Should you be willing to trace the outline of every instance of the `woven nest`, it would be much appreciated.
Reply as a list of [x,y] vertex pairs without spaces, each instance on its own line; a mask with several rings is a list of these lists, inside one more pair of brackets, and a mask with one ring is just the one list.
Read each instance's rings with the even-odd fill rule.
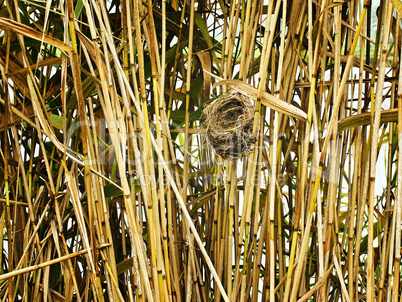
[[203,112],[203,127],[206,131],[209,142],[212,146],[217,154],[223,159],[236,159],[240,157],[251,149],[251,144],[255,142],[255,135],[253,135],[254,108],[249,99],[238,93],[227,93],[206,106]]

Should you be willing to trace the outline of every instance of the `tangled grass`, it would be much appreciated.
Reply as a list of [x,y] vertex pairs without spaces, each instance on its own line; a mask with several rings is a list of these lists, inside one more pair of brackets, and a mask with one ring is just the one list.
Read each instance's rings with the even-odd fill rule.
[[203,112],[204,119],[203,126],[206,130],[207,136],[209,141],[216,153],[223,159],[237,159],[246,152],[250,151],[252,142],[255,142],[255,136],[253,133],[254,107],[248,98],[238,93],[226,93],[207,105]]

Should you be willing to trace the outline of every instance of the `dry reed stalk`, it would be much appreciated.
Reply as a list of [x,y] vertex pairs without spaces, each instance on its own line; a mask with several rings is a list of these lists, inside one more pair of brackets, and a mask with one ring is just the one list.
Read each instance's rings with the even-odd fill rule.
[[[399,299],[401,207],[397,190],[401,176],[395,160],[399,155],[396,123],[401,116],[395,107],[400,84],[399,51],[387,39],[399,41],[400,31],[393,7],[399,8],[399,1],[381,2],[378,16],[375,3],[351,1],[263,1],[198,2],[176,1],[64,2],[43,4],[5,1],[0,26],[4,44],[0,45],[0,146],[0,206],[3,234],[0,246],[2,300],[52,300],[181,301],[238,301],[276,300],[281,301]],[[255,101],[253,133],[258,133],[254,149],[235,160],[218,163],[208,148],[200,117],[204,105],[231,89]],[[375,169],[386,157],[386,189],[383,194],[376,191],[380,178],[374,181]],[[376,38],[372,26],[376,19],[378,23]],[[87,256],[76,254],[85,247]]]
[[[374,111],[374,117],[371,124],[371,133],[370,164],[370,189],[368,199],[369,217],[374,217],[374,197],[375,175],[377,159],[378,139],[380,120],[382,97],[377,93],[375,98],[375,102],[372,107]],[[387,58],[387,49],[390,30],[391,12],[391,4],[382,8],[385,9],[384,15],[386,16],[385,23],[385,28],[382,42],[381,55],[379,66],[377,86],[377,91],[382,91],[383,89],[385,72],[385,66]],[[374,246],[370,244],[368,245],[367,274],[367,300],[374,300],[375,296],[374,283]],[[374,242],[374,221],[370,218],[369,225],[368,238],[369,242]]]

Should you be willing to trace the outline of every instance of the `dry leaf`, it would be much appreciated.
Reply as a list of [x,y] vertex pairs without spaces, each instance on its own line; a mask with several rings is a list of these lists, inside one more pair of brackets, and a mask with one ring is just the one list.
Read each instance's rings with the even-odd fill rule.
[[398,13],[402,18],[402,1],[400,0],[391,0],[391,1],[395,8],[398,12]]
[[14,32],[33,39],[46,43],[56,47],[63,51],[68,53],[73,51],[72,47],[53,37],[40,33],[28,26],[17,22],[7,18],[0,17],[0,29],[12,31]]

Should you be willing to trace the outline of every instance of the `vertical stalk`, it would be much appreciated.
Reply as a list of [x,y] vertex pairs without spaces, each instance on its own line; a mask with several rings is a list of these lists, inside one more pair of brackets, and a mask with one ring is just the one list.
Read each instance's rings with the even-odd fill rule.
[[187,199],[188,181],[189,166],[190,154],[189,121],[189,117],[190,95],[191,84],[192,64],[193,46],[194,24],[194,0],[191,0],[190,5],[190,15],[189,30],[190,28],[189,36],[188,57],[187,62],[186,85],[186,95],[185,128],[185,138],[184,153],[183,176],[183,198],[186,202]]
[[[189,118],[190,94],[191,85],[192,65],[193,46],[194,24],[194,0],[190,0],[190,12],[189,29],[188,54],[187,61],[186,86],[185,125],[185,131],[184,152],[183,175],[183,188],[182,197],[185,203],[187,202],[188,186],[188,177],[190,166],[190,148],[189,125],[190,127]],[[191,287],[189,283],[191,283],[191,259],[190,254],[191,252],[189,248],[188,253],[188,262],[187,260],[188,265],[187,278],[188,282],[186,292],[187,302],[190,294]],[[191,235],[190,232],[187,232],[187,240],[189,240]],[[184,230],[188,229],[185,227],[186,223],[184,221]]]
[[[402,156],[401,157],[402,143],[402,106],[398,105],[398,159],[398,163],[397,168],[398,168],[397,185],[398,189],[396,199],[394,206],[396,210],[394,214],[396,218],[395,237],[395,253],[394,268],[395,270],[393,278],[389,278],[389,282],[393,281],[393,297],[392,301],[396,301],[398,300],[400,284],[400,277],[401,251],[401,231],[400,227],[402,216],[402,194],[401,190],[402,186],[402,173],[399,171],[402,171],[402,160],[399,160]],[[397,96],[398,104],[402,104],[402,64],[399,63],[399,70],[398,87]],[[400,47],[400,58],[402,55],[402,47]],[[389,265],[389,271],[392,272],[392,267],[393,266]]]
[[[9,193],[10,193],[8,176],[9,172],[8,159],[9,153],[8,142],[8,128],[10,109],[10,100],[7,93],[8,87],[6,86],[4,91],[6,96],[5,100],[4,121],[5,128],[3,134],[3,144],[2,148],[3,152],[4,168],[4,178],[6,201],[6,226],[8,242],[8,269],[10,273],[13,269],[13,254],[14,254],[12,249],[13,245],[13,234],[11,225],[10,202],[10,198]],[[9,301],[13,301],[13,278],[8,279],[8,297]]]
[[391,4],[390,6],[387,0],[384,5],[386,12],[385,24],[381,50],[381,55],[380,59],[378,77],[374,108],[374,118],[372,122],[371,129],[370,163],[370,182],[368,200],[368,205],[369,211],[368,215],[369,219],[368,238],[367,272],[367,297],[368,301],[374,301],[375,297],[376,297],[374,283],[374,206],[374,200],[375,180],[377,159],[378,141],[378,134],[380,123],[380,119],[382,99],[382,93],[384,85],[384,80],[386,68],[387,54],[390,27],[391,13],[392,15]]
[[234,222],[235,198],[236,193],[237,189],[237,160],[233,159],[230,163],[230,180],[229,185],[230,183],[229,208],[228,226],[227,247],[227,257],[226,268],[227,272],[226,279],[226,286],[227,294],[230,299],[233,299],[232,294],[232,275],[233,253],[233,243],[234,245],[233,236],[233,231],[235,227]]

